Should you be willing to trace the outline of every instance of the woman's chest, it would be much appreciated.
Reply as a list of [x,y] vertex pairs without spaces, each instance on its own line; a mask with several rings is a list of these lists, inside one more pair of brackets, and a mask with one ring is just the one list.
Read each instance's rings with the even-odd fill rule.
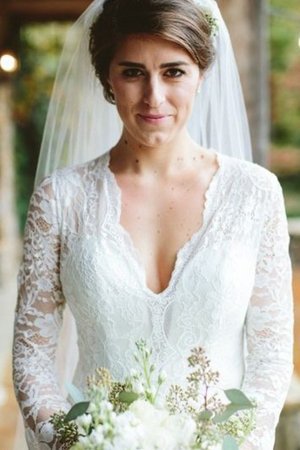
[[[232,296],[249,298],[249,292],[253,286],[253,276],[261,232],[263,203],[254,196],[250,196],[247,190],[241,191],[231,189],[228,182],[221,183],[223,178],[215,178],[210,185],[209,193],[203,197],[199,191],[194,191],[195,197],[188,197],[190,201],[184,201],[183,191],[170,190],[170,195],[163,194],[158,190],[151,193],[152,197],[141,195],[129,199],[110,176],[104,184],[103,198],[105,202],[98,202],[97,196],[90,202],[86,202],[85,213],[81,220],[81,227],[74,233],[69,232],[69,215],[65,216],[66,225],[63,229],[63,249],[61,258],[63,283],[75,299],[91,298],[83,303],[98,308],[100,301],[112,305],[115,300],[118,307],[131,301],[133,310],[141,306],[146,298],[161,300],[179,295],[186,300],[195,294],[197,298],[215,290],[221,299],[227,292]],[[95,207],[96,201],[101,205],[103,220],[99,223]],[[180,227],[183,222],[187,226],[195,225],[188,235],[186,227]],[[162,235],[159,239],[160,225],[165,227]]]
[[101,237],[80,237],[73,244],[68,256],[62,262],[61,277],[65,296],[71,307],[75,309],[75,316],[87,318],[91,324],[95,321],[95,328],[99,323],[105,327],[130,331],[131,327],[152,326],[172,333],[171,328],[184,331],[190,329],[196,332],[199,327],[205,332],[218,333],[229,323],[241,327],[248,305],[254,282],[256,256],[254,250],[239,242],[224,243],[220,245],[205,246],[195,242],[187,251],[182,253],[167,289],[160,294],[153,293],[146,285],[144,274],[134,256],[126,245],[112,235]]
[[145,271],[148,286],[153,292],[160,293],[168,286],[176,261],[178,253],[202,227],[204,219],[204,213],[206,204],[207,180],[202,180],[197,177],[190,177],[190,179],[171,180],[160,183],[137,185],[136,187],[133,182],[127,184],[117,181],[121,186],[121,194],[119,224],[135,249],[139,260]]

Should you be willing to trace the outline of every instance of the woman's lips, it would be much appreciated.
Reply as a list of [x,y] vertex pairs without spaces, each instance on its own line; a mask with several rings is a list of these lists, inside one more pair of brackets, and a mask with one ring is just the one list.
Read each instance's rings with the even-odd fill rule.
[[138,114],[138,117],[144,121],[145,122],[155,124],[162,122],[167,118],[171,116],[167,115],[165,115],[159,114],[161,115],[143,114]]

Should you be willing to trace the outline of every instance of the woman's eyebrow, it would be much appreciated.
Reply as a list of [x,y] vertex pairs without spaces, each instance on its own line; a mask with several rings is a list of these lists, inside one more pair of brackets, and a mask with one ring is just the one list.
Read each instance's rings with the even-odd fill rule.
[[186,66],[191,65],[187,62],[183,61],[174,61],[176,62],[171,62],[162,64],[160,67],[161,68],[177,67],[180,66]]
[[[125,67],[130,67],[146,69],[146,66],[143,64],[135,62],[127,61],[123,61],[117,64],[120,66]],[[189,65],[189,63],[184,61],[177,61],[173,62],[170,62],[161,64],[160,67],[161,68],[168,68],[182,66],[182,65],[187,66]]]

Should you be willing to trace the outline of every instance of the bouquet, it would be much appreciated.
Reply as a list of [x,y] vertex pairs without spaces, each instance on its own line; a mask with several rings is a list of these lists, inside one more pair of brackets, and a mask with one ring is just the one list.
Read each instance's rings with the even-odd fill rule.
[[236,450],[255,427],[255,405],[240,390],[234,389],[224,391],[218,388],[219,374],[211,369],[210,361],[201,347],[192,349],[188,361],[190,372],[187,377],[187,387],[173,384],[161,400],[159,395],[162,387],[167,379],[166,374],[162,371],[157,374],[155,366],[152,362],[152,351],[144,340],[136,342],[137,350],[134,356],[137,365],[123,383],[113,380],[109,371],[104,368],[97,369],[95,374],[88,378],[86,394],[81,393],[75,386],[70,385],[69,392],[75,403],[68,413],[60,412],[53,415],[51,419],[62,449],[69,450]]

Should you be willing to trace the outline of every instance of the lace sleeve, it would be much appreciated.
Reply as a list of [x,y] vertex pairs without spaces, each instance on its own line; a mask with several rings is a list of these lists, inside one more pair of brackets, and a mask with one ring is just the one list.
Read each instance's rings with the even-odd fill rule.
[[281,187],[278,181],[274,175],[274,186],[270,191],[262,233],[256,271],[255,284],[247,314],[246,323],[246,336],[248,352],[246,363],[246,371],[242,389],[257,402],[257,425],[255,430],[242,448],[246,450],[269,450],[273,449],[275,437],[275,430],[282,407],[284,403],[289,385],[293,366],[292,361],[293,328],[292,299],[291,266],[288,250],[289,244],[286,215]]
[[58,336],[61,325],[64,306],[64,300],[61,289],[59,272],[60,250],[60,242],[58,212],[58,206],[55,198],[54,183],[50,177],[44,180],[34,193],[31,199],[25,231],[24,244],[24,254],[18,277],[18,300],[16,309],[13,352],[13,373],[16,396],[24,418],[26,433],[26,439],[30,450],[37,449],[42,450],[59,448],[54,436],[52,427],[48,420],[52,413],[62,409],[68,409],[68,405],[60,392],[55,369],[55,356]]

